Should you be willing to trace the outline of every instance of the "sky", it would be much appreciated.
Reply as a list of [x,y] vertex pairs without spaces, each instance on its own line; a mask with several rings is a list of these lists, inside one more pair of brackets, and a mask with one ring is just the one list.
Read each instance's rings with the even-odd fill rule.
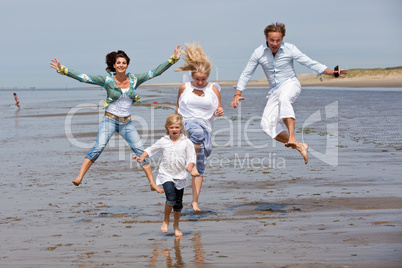
[[[263,32],[266,26],[277,21],[285,24],[287,30],[284,41],[294,44],[305,54],[331,68],[338,65],[342,68],[381,68],[402,66],[402,0],[339,0],[335,1],[293,0],[202,0],[198,1],[188,0],[75,0],[63,1],[49,0],[0,0],[0,62],[0,89],[80,87],[84,85],[69,78],[58,75],[55,70],[50,68],[50,60],[55,57],[66,67],[91,75],[106,75],[105,55],[111,51],[124,50],[132,60],[128,70],[132,73],[142,73],[154,68],[171,56],[176,45],[198,41],[212,61],[213,66],[209,81],[234,80],[238,79],[254,49],[266,41]],[[182,73],[173,71],[174,66],[159,77],[148,83],[181,82]],[[295,62],[296,73],[313,73],[308,69]],[[257,80],[265,78],[260,66],[251,80]],[[182,59],[176,65],[183,64]]]

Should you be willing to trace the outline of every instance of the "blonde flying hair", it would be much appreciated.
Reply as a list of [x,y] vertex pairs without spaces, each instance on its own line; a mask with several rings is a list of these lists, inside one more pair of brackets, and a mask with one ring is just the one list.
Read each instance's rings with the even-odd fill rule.
[[185,134],[184,127],[184,121],[182,115],[174,113],[173,113],[169,115],[168,116],[165,124],[166,134],[169,135],[169,133],[168,129],[171,125],[176,123],[181,125],[181,134]]
[[176,72],[181,71],[191,71],[192,76],[197,72],[203,73],[208,75],[209,76],[211,69],[211,62],[204,52],[201,46],[198,41],[197,43],[193,42],[194,43],[186,43],[185,46],[186,47],[183,53],[184,57],[185,65],[179,67],[175,70]]

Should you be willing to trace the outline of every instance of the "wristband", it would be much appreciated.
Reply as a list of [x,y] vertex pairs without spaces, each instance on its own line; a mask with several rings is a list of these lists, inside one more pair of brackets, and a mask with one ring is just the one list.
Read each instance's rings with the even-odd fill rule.
[[68,71],[68,68],[62,65],[61,66],[60,68],[57,72],[62,75],[67,75]]
[[173,65],[174,64],[178,61],[179,61],[180,58],[174,55],[172,55],[169,59],[168,61]]

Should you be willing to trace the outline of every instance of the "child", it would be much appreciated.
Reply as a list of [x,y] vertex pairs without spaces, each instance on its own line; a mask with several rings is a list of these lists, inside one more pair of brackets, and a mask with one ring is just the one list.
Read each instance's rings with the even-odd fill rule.
[[20,109],[20,107],[19,102],[20,102],[18,98],[16,93],[13,93],[15,101],[16,101],[15,106],[19,107],[17,108]]
[[167,233],[171,211],[174,210],[174,230],[176,238],[183,235],[179,228],[179,222],[181,211],[183,207],[182,202],[184,191],[184,187],[191,185],[191,180],[188,175],[192,170],[196,160],[195,149],[193,143],[188,138],[183,135],[184,131],[184,124],[183,117],[179,114],[170,114],[166,120],[165,126],[167,135],[163,137],[151,146],[144,150],[140,157],[136,156],[132,157],[140,164],[146,157],[150,157],[159,152],[163,153],[156,182],[158,186],[162,185],[166,196],[166,200],[164,218],[161,228],[162,232]]

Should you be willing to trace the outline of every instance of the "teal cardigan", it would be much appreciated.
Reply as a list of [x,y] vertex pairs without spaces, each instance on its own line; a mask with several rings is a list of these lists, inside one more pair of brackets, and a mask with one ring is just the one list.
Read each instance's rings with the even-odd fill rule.
[[[104,102],[104,106],[106,107],[110,104],[119,99],[123,93],[121,89],[117,87],[116,83],[114,79],[114,73],[110,73],[106,76],[96,75],[98,76],[93,76],[77,72],[66,67],[62,65],[58,72],[59,74],[66,75],[81,82],[91,84],[98,85],[106,89],[107,96]],[[154,69],[145,73],[140,74],[136,74],[126,73],[130,80],[130,87],[126,95],[132,99],[133,103],[136,102],[136,96],[135,91],[138,86],[147,81],[162,74],[164,72],[179,60],[179,58],[173,55],[169,59],[169,60],[161,64]]]

